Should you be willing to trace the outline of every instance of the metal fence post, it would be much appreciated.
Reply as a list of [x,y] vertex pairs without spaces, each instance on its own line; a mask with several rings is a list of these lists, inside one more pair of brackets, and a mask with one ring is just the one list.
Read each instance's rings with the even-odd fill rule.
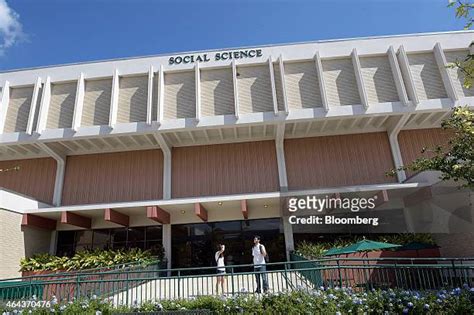
[[126,302],[128,306],[129,300],[129,273],[130,272],[126,271],[126,281],[125,279],[126,283],[125,285],[126,291]]
[[232,291],[232,295],[236,294],[235,293],[234,276],[234,267],[231,267],[231,281]]
[[456,282],[457,283],[461,286],[463,284],[461,283],[460,282],[461,279],[457,279],[457,274],[454,260],[451,260],[451,263],[453,270],[454,279],[453,284]]
[[340,260],[337,260],[337,264],[339,279],[339,286],[342,287],[342,276],[340,266]]
[[178,275],[177,273],[178,280],[177,278],[178,282],[178,298],[182,297],[181,296],[181,291],[180,293],[181,286],[180,284],[181,278],[180,279],[181,274],[180,276],[181,271],[179,269],[178,271]]
[[76,300],[79,300],[80,296],[80,275],[78,274],[76,278]]

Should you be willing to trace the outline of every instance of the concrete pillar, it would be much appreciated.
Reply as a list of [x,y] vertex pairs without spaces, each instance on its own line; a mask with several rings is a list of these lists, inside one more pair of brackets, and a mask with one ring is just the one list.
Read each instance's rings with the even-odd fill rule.
[[[276,150],[277,156],[277,164],[279,176],[280,192],[288,192],[288,181],[287,177],[285,157],[284,150],[284,137],[285,125],[281,123],[277,128],[275,143]],[[287,261],[290,257],[290,252],[294,250],[294,246],[293,231],[292,226],[288,220],[288,213],[285,209],[281,208],[280,215],[283,221],[283,225],[286,251]]]
[[163,224],[162,227],[162,231],[163,235],[162,244],[164,249],[165,255],[166,260],[167,258],[167,268],[170,269],[172,265],[171,246],[171,224]]
[[290,260],[290,252],[295,250],[294,249],[294,242],[292,224],[291,225],[289,221],[287,216],[282,218],[283,222],[283,227],[285,242],[287,260]]
[[55,229],[54,231],[51,231],[51,235],[50,244],[49,252],[51,255],[55,255],[56,254],[56,250],[57,242],[58,233]]

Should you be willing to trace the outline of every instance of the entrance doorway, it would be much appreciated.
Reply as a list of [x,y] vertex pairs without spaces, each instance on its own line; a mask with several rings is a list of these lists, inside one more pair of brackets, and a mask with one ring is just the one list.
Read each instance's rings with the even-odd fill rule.
[[188,268],[211,267],[216,265],[214,255],[217,250],[217,245],[221,243],[226,246],[225,258],[227,266],[252,263],[251,249],[253,245],[253,239],[254,235],[259,235],[269,254],[270,260],[272,262],[284,261],[286,258],[284,237],[282,223],[280,218],[231,221],[191,224],[172,225],[172,268]]

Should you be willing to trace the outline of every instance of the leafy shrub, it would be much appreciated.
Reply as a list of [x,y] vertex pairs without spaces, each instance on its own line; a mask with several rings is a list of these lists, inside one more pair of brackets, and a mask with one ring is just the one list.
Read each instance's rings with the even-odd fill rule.
[[143,250],[136,248],[124,250],[86,250],[77,252],[73,257],[61,257],[48,254],[38,254],[28,258],[21,259],[20,263],[21,271],[38,271],[79,270],[101,268],[130,263],[134,263],[148,265],[162,259],[162,255],[161,257],[154,256],[150,250]]
[[[350,288],[339,288],[329,289],[323,288],[312,290],[300,289],[290,292],[283,292],[278,294],[252,295],[239,295],[225,297],[205,296],[184,300],[147,301],[141,304],[136,303],[131,306],[121,305],[115,306],[106,300],[94,299],[60,303],[56,300],[47,308],[24,309],[22,314],[96,314],[98,310],[102,315],[118,313],[169,311],[198,310],[209,310],[213,314],[454,314],[472,314],[474,310],[474,289],[466,285],[463,289],[457,288],[450,290],[428,291],[380,290],[374,290],[366,292],[356,292]],[[14,314],[15,309],[11,307],[4,307],[0,306],[0,312],[10,312]]]

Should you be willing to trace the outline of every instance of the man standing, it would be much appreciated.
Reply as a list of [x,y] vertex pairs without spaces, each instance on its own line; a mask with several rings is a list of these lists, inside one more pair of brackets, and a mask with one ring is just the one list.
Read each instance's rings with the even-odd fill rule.
[[268,280],[266,272],[266,260],[268,256],[264,245],[260,244],[260,236],[254,236],[254,245],[252,249],[253,261],[254,267],[254,271],[259,273],[255,274],[257,285],[256,293],[261,293],[261,282],[263,282],[263,292],[267,292],[269,288],[268,284]]

